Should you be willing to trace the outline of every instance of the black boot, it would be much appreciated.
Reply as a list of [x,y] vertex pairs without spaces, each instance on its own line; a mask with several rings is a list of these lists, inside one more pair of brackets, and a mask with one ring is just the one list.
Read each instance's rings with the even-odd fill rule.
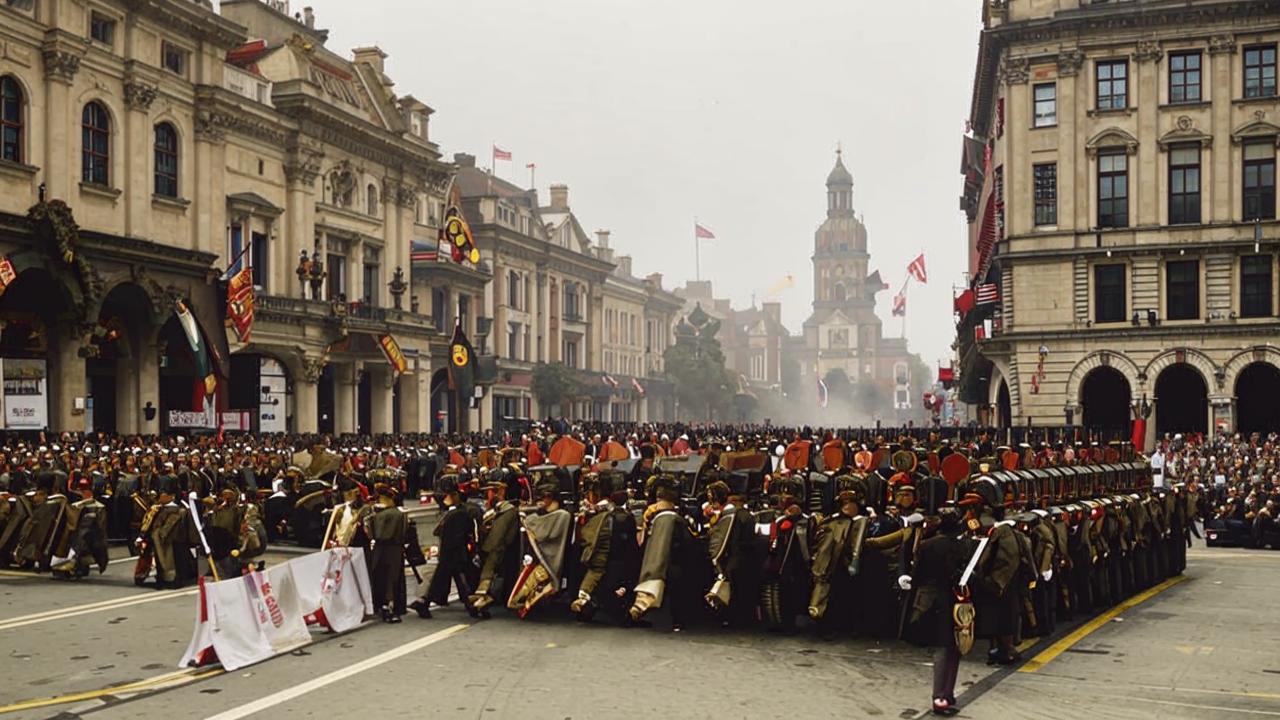
[[432,614],[429,609],[428,603],[420,598],[407,606],[416,612],[420,619],[432,619]]

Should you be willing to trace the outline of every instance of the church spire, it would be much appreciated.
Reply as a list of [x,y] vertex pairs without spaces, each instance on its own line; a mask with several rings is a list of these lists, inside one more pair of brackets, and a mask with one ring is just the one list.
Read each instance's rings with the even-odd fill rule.
[[844,164],[842,157],[842,148],[837,145],[835,165],[827,177],[826,184],[828,192],[828,215],[845,214],[852,214],[852,195],[853,179],[851,174]]

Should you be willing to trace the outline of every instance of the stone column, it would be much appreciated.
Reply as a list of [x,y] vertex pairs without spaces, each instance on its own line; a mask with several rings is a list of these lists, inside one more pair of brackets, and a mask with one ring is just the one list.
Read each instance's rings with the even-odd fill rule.
[[[127,179],[121,187],[125,190],[125,234],[134,237],[144,237],[149,235],[150,195],[154,187],[148,172],[152,154],[148,138],[153,138],[148,112],[157,92],[157,87],[130,78],[124,84],[124,97],[127,110],[122,117],[122,131],[119,135],[123,140],[124,161]],[[179,193],[188,192],[179,177]]]
[[539,306],[537,337],[536,361],[545,363],[551,361],[552,355],[551,351],[550,320],[552,311],[550,291],[550,279],[544,267],[540,268],[537,275]]
[[400,431],[403,433],[430,432],[430,422],[422,417],[420,408],[425,407],[430,408],[429,398],[424,397],[422,377],[425,370],[419,370],[401,375],[398,379],[399,401],[399,417]]
[[390,433],[393,429],[393,410],[394,406],[392,401],[393,387],[396,381],[393,372],[389,366],[384,364],[375,367],[366,366],[366,372],[371,373],[371,380],[369,385],[371,394],[371,406],[370,430],[372,434]]
[[318,383],[326,363],[323,358],[303,357],[293,379],[293,424],[292,431],[300,433],[314,433],[318,431]]
[[1058,59],[1057,101],[1059,146],[1057,175],[1058,179],[1058,225],[1063,231],[1089,227],[1087,220],[1088,208],[1088,192],[1077,193],[1076,170],[1079,151],[1075,146],[1076,122],[1078,104],[1076,91],[1084,56],[1078,49],[1061,52]]
[[310,254],[315,251],[314,212],[314,186],[324,154],[320,149],[300,142],[295,138],[287,151],[284,167],[287,188],[282,251],[283,258],[276,265],[280,272],[276,276],[281,284],[274,294],[290,297],[304,297],[306,292],[294,273],[301,253],[304,249]]
[[46,387],[48,391],[48,416],[50,428],[56,432],[65,431],[85,431],[85,410],[75,408],[77,398],[82,404],[87,393],[87,380],[84,360],[78,352],[82,342],[76,324],[64,322],[63,326],[53,328],[50,334],[52,340],[47,368]]
[[356,362],[336,364],[334,375],[335,389],[334,394],[335,400],[334,404],[335,410],[334,426],[335,434],[347,434],[356,432],[356,413],[357,409],[356,398],[357,385],[356,376],[357,371]]
[[125,434],[135,434],[139,432],[139,426],[142,422],[142,415],[139,403],[140,396],[139,387],[140,376],[137,357],[121,358],[116,361],[116,375],[115,379],[116,401],[115,425],[118,433]]
[[[42,181],[46,184],[47,198],[72,199],[72,192],[81,177],[78,165],[72,165],[72,160],[80,157],[80,139],[78,133],[72,135],[72,128],[79,128],[83,107],[71,107],[70,88],[79,67],[84,48],[77,49],[62,45],[56,38],[45,42],[41,48],[45,81],[45,101],[44,112],[45,130]],[[118,147],[113,151],[120,152]]]
[[[195,116],[193,165],[194,175],[197,179],[194,187],[190,188],[191,215],[195,222],[192,247],[196,250],[214,253],[221,257],[227,254],[225,235],[226,202],[222,177],[222,147],[225,142],[225,129],[215,121],[214,114],[206,110],[198,110]],[[245,227],[244,232],[248,236],[249,229]]]
[[[1202,70],[1202,81],[1207,79],[1209,83],[1207,99],[1212,99],[1212,126],[1214,130],[1210,156],[1211,170],[1208,174],[1211,185],[1201,189],[1210,195],[1210,215],[1205,218],[1206,222],[1228,222],[1242,214],[1242,198],[1232,192],[1240,177],[1238,166],[1233,168],[1233,157],[1234,151],[1230,134],[1233,113],[1232,100],[1236,81],[1233,76],[1233,70],[1236,59],[1236,41],[1234,36],[1228,34],[1213,36],[1210,41],[1208,63]],[[1203,159],[1202,166],[1210,166]]]
[[[1161,72],[1160,60],[1163,55],[1158,43],[1144,40],[1138,44],[1133,71],[1136,75],[1136,97],[1130,100],[1130,105],[1137,104],[1137,138],[1158,138],[1161,132],[1158,126],[1159,84]],[[1163,184],[1155,180],[1167,176],[1160,169],[1160,149],[1157,142],[1144,142],[1139,145],[1136,160],[1136,174],[1131,167],[1131,187],[1136,187],[1138,201],[1135,225],[1147,227],[1161,224],[1162,215],[1160,210],[1163,205],[1158,193]],[[1130,78],[1131,86],[1135,78]]]

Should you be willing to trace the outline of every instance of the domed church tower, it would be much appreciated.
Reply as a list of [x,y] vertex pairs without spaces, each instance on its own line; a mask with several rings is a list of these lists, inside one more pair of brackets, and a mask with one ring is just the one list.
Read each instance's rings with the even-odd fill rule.
[[801,369],[806,374],[815,370],[821,378],[832,368],[841,367],[852,380],[875,375],[874,357],[881,334],[881,323],[875,313],[875,294],[884,288],[878,273],[868,277],[867,229],[853,209],[853,177],[844,164],[841,151],[837,150],[835,165],[826,179],[827,197],[827,217],[815,233],[812,259],[814,296],[812,316],[804,323],[805,344],[811,359],[810,367]]

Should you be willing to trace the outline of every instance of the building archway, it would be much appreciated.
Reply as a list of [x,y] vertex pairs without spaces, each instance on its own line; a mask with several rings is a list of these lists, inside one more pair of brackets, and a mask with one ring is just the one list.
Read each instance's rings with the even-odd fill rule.
[[213,370],[213,360],[209,355],[209,339],[197,322],[196,327],[205,357],[201,359],[197,357],[176,314],[171,314],[160,329],[157,342],[161,349],[159,375],[159,404],[161,429],[169,430],[170,411],[203,412],[207,403],[217,410],[213,397],[205,395],[205,380],[200,371],[202,364]]
[[1208,388],[1204,377],[1189,363],[1174,363],[1162,370],[1155,382],[1155,424],[1157,435],[1162,436],[1167,433],[1205,433],[1208,429]]
[[1236,430],[1242,433],[1258,432],[1264,434],[1280,429],[1280,369],[1268,362],[1258,361],[1245,366],[1238,374],[1234,389],[1237,400],[1236,411]]
[[1128,379],[1117,369],[1107,366],[1099,366],[1086,375],[1081,385],[1080,398],[1082,409],[1081,423],[1089,429],[1101,431],[1107,436],[1122,434],[1129,427],[1131,389]]
[[431,415],[429,425],[431,432],[457,432],[461,430],[456,413],[455,392],[449,388],[448,368],[440,368],[432,373],[430,384],[430,411]]
[[143,364],[143,354],[149,346],[154,327],[151,323],[152,313],[151,298],[141,286],[130,281],[115,286],[103,299],[87,350],[85,365],[89,396],[92,402],[89,427],[93,430],[108,432],[136,432],[141,425],[144,400],[156,401],[156,397],[142,398],[143,388],[154,387],[152,377],[143,378],[143,373],[152,374],[157,370],[155,361]]
[[997,417],[993,423],[996,427],[1005,428],[1010,427],[1012,423],[1012,417],[1011,396],[1008,383],[1002,379],[1000,385],[997,396]]
[[230,355],[230,380],[227,395],[229,410],[249,411],[252,432],[261,433],[290,432],[294,427],[293,412],[290,407],[292,376],[289,364],[279,357],[252,349],[248,349]]

